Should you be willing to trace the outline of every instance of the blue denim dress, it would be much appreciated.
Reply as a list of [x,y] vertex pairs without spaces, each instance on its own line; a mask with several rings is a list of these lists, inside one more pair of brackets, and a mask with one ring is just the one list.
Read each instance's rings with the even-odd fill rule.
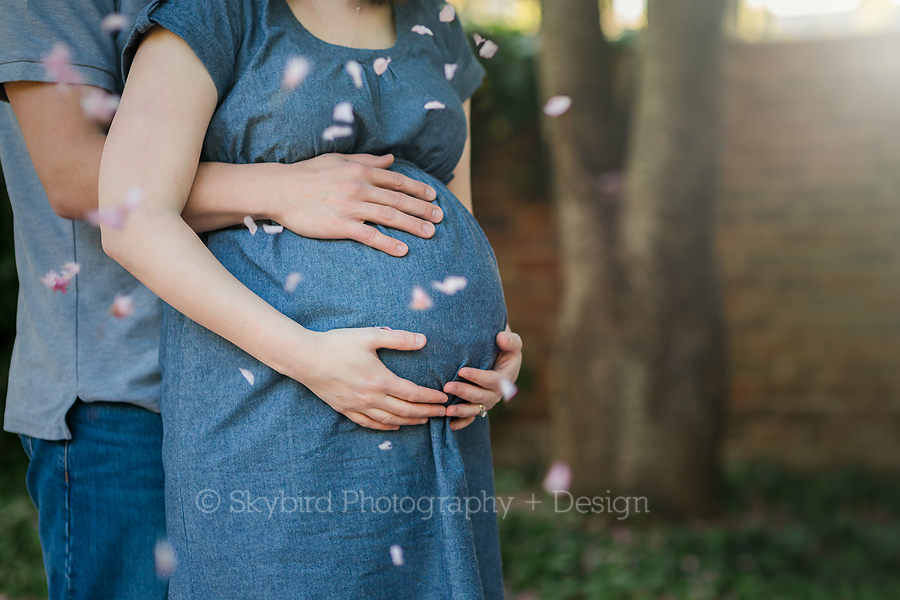
[[[167,306],[162,331],[164,447],[168,530],[180,564],[170,580],[170,598],[413,599],[477,600],[503,597],[487,418],[455,434],[444,417],[389,433],[367,429],[340,415],[303,385],[276,372]],[[130,47],[155,22],[184,38],[207,67],[221,96],[204,144],[202,159],[232,163],[295,162],[329,152],[395,154],[393,170],[433,186],[445,217],[429,240],[389,230],[409,247],[408,255],[398,259],[355,242],[311,240],[286,231],[274,234],[234,227],[208,235],[208,248],[233,275],[277,309],[311,330],[380,326],[425,333],[429,343],[419,352],[379,351],[383,361],[396,375],[438,390],[464,366],[488,369],[496,358],[495,334],[506,326],[506,310],[495,258],[481,227],[446,187],[467,138],[462,103],[479,85],[484,73],[471,51],[458,20],[443,23],[438,16],[444,3],[431,0],[408,0],[394,8],[398,43],[387,50],[360,50],[328,44],[306,32],[283,1],[173,0],[153,2],[139,17]],[[281,84],[286,63],[299,54],[312,66],[304,82],[293,91]],[[451,296],[431,287],[449,276],[464,276],[468,286]],[[421,311],[410,307],[414,286],[427,290],[434,303]],[[334,106],[342,101],[352,104],[353,123],[335,122]],[[350,127],[349,135],[329,140],[322,132],[334,125]],[[302,280],[293,292],[284,289],[290,273],[301,273]],[[390,57],[386,71],[375,72],[375,59]],[[424,108],[435,101],[445,108]]]

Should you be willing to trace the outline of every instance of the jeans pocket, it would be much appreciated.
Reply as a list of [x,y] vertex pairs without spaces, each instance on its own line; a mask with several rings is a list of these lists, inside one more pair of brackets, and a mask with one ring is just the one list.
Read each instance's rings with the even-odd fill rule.
[[21,434],[20,433],[19,437],[22,444],[25,452],[29,460],[31,460],[33,453],[33,437]]

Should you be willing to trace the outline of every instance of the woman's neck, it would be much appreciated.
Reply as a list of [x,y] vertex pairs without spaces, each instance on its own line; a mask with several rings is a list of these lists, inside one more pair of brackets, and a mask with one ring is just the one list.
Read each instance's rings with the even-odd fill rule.
[[283,0],[287,3],[296,18],[310,34],[331,44],[360,48],[391,48],[396,42],[396,33],[392,8],[390,4],[373,4],[364,0]]

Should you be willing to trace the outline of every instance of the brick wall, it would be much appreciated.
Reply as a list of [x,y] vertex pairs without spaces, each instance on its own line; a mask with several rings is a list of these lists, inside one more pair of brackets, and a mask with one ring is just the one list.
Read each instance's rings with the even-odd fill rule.
[[[722,263],[724,307],[728,323],[731,381],[725,451],[728,461],[767,457],[792,466],[813,468],[845,463],[900,469],[900,35],[729,47],[725,100],[724,152],[717,242]],[[495,248],[504,280],[512,326],[524,336],[527,350],[520,397],[492,414],[497,465],[545,464],[547,453],[547,356],[550,351],[558,292],[557,242],[552,208],[546,199],[524,200],[509,192],[509,175],[523,149],[520,143],[513,150],[478,156],[474,187],[476,212]]]

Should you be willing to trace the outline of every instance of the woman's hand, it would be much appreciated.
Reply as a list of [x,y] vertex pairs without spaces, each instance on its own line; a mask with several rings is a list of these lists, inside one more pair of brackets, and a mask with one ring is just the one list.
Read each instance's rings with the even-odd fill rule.
[[472,383],[454,381],[446,384],[443,389],[448,394],[455,395],[467,403],[453,404],[447,408],[447,416],[451,418],[451,429],[458,430],[470,425],[480,413],[479,403],[487,410],[493,408],[503,396],[501,380],[513,382],[517,379],[522,364],[522,341],[520,336],[513,333],[507,325],[506,330],[497,334],[496,343],[501,350],[491,370],[483,370],[467,367],[461,368],[458,375]]
[[297,362],[309,366],[300,373],[285,373],[301,382],[335,410],[361,426],[382,430],[397,430],[402,425],[425,424],[429,417],[444,417],[447,411],[441,403],[448,401],[448,397],[439,391],[421,387],[392,373],[381,361],[377,354],[378,349],[385,348],[403,351],[416,351],[426,344],[425,336],[404,331],[375,328],[337,329],[321,333],[313,333],[312,342],[303,353],[308,357]]
[[435,226],[443,217],[442,210],[430,202],[437,196],[432,186],[387,169],[393,162],[393,156],[326,154],[291,165],[272,165],[265,192],[268,196],[270,218],[301,236],[318,239],[351,239],[394,256],[404,256],[408,250],[406,245],[365,223],[370,222],[402,231],[428,239],[435,233]]

